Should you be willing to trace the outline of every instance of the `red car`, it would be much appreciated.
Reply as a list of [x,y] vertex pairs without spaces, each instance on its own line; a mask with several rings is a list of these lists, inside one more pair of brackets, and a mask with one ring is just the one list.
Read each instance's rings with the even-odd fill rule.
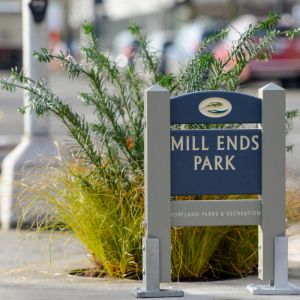
[[[300,37],[291,40],[286,37],[280,37],[276,42],[274,52],[271,59],[267,61],[257,60],[251,61],[242,73],[241,80],[244,81],[252,79],[269,79],[281,80],[283,85],[291,82],[300,83]],[[228,40],[221,43],[215,48],[215,56],[225,60],[226,59],[228,50],[232,47],[232,42],[238,39],[240,35],[247,30],[250,24],[255,24],[258,19],[251,15],[245,15],[232,22],[229,32]],[[291,23],[291,18],[282,18],[284,22],[277,27],[278,30],[283,31],[290,29],[293,27]],[[255,38],[259,39],[259,35]],[[232,64],[234,64],[233,60]]]

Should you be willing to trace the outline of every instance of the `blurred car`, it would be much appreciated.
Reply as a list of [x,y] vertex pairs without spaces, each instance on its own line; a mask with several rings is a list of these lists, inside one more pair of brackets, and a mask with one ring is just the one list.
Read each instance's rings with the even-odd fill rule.
[[130,63],[134,56],[136,49],[136,43],[134,39],[134,38],[130,32],[126,30],[127,31],[122,31],[118,33],[116,37],[114,38],[113,43],[112,52],[113,58],[120,67],[124,67],[128,64]]
[[193,56],[194,56],[204,40],[211,36],[215,33],[220,31],[226,24],[222,21],[213,21],[207,18],[202,18],[189,23],[182,26],[179,30],[176,35],[174,39],[173,45],[170,46],[166,54],[167,58],[167,71],[173,73],[178,73],[180,69],[184,67]]
[[[127,31],[121,31],[115,38],[113,42],[112,55],[117,64],[121,67],[124,67],[131,63],[134,58],[135,58],[135,54],[138,49],[138,45],[133,36]],[[161,63],[158,69],[163,73],[165,73],[165,57],[166,51],[172,43],[172,32],[165,30],[161,30],[159,31],[154,31],[147,34],[148,43],[148,47],[149,51],[156,55],[160,59]]]
[[4,69],[8,69],[14,66],[20,67],[22,63],[22,28],[21,5],[21,1],[14,1],[1,1],[0,4],[0,68]]
[[[298,82],[300,75],[300,37],[291,40],[286,37],[279,37],[276,42],[274,52],[271,57],[271,59],[266,61],[258,60],[254,60],[249,63],[244,70],[241,77],[241,81],[246,81],[252,79],[264,79],[273,80],[271,79],[281,80],[283,85],[286,85],[291,82]],[[231,23],[227,40],[217,45],[214,51],[215,56],[225,60],[233,44],[233,42],[238,40],[241,34],[242,34],[248,29],[250,24],[256,24],[259,19],[252,15],[244,15]],[[280,31],[284,31],[293,28],[293,19],[287,15],[282,17],[282,22],[275,28]],[[261,32],[254,38],[258,41],[265,33]],[[231,66],[233,66],[235,62],[231,62]]]
[[149,34],[148,37],[149,49],[152,53],[156,54],[160,61],[159,69],[160,73],[166,74],[167,72],[167,54],[169,49],[173,44],[173,33],[170,31],[164,30],[160,30],[162,31],[155,31]]

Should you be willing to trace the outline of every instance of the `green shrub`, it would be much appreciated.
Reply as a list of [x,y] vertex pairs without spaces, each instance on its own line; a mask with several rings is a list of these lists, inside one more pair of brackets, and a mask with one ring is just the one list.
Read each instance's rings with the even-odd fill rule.
[[47,175],[42,176],[34,186],[27,186],[22,195],[22,217],[26,220],[27,214],[32,214],[32,210],[36,205],[36,200],[31,198],[34,193],[36,199],[42,199],[49,204],[45,215],[36,220],[35,226],[43,230],[67,230],[73,233],[85,246],[91,255],[93,271],[101,276],[137,278],[141,273],[141,237],[143,233],[143,186],[142,178],[136,178],[136,183],[132,183],[132,188],[124,190],[122,179],[118,180],[119,187],[110,187],[106,182],[91,174],[90,168],[78,161],[71,161],[67,164],[61,164],[59,168],[47,170]]
[[[53,60],[58,60],[70,78],[81,77],[87,80],[91,91],[79,94],[82,103],[93,108],[97,120],[93,123],[89,123],[49,89],[44,81],[33,81],[22,72],[13,70],[9,79],[0,81],[1,87],[8,91],[13,91],[17,88],[25,89],[29,96],[30,103],[29,107],[20,108],[20,112],[33,111],[39,115],[51,114],[59,118],[68,129],[75,142],[76,149],[70,149],[81,163],[70,162],[68,166],[61,166],[58,174],[54,176],[55,183],[32,188],[43,195],[46,201],[52,205],[52,211],[45,218],[46,223],[58,228],[71,230],[84,243],[100,273],[115,277],[139,277],[141,273],[141,248],[143,208],[143,93],[145,88],[157,83],[170,90],[172,95],[203,90],[237,90],[242,70],[251,59],[265,59],[272,53],[277,37],[281,35],[294,36],[298,31],[279,32],[274,29],[279,21],[278,15],[270,14],[268,18],[249,28],[234,45],[226,61],[222,61],[214,56],[208,49],[211,44],[226,38],[227,32],[226,28],[204,42],[195,56],[177,77],[171,74],[165,75],[158,72],[159,60],[156,55],[149,51],[147,39],[135,23],[128,28],[137,41],[138,51],[133,63],[122,69],[104,52],[99,49],[93,28],[89,23],[82,26],[89,40],[89,45],[81,49],[85,64],[80,64],[72,57],[63,53],[57,55],[44,49],[33,54],[41,62],[48,63]],[[174,279],[196,279],[209,277],[244,275],[254,271],[257,263],[257,232],[255,227],[213,227],[203,228],[172,228],[172,259]],[[267,33],[258,43],[254,42],[253,37],[262,30]],[[286,116],[291,119],[296,116],[298,111]]]

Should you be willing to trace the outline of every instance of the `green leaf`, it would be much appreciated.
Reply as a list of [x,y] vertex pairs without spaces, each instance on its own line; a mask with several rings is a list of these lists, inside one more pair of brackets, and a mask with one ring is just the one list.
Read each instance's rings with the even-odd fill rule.
[[26,113],[26,109],[23,105],[22,107],[20,107],[16,110],[22,114],[25,114]]
[[84,34],[89,35],[93,35],[95,32],[93,24],[89,23],[90,22],[85,22],[82,26],[82,28],[84,32]]
[[0,81],[0,85],[1,89],[2,89],[8,92],[15,92],[16,88],[16,86],[12,83],[8,81],[4,81],[6,80],[5,77],[3,81]]
[[140,27],[134,22],[132,22],[128,27],[128,31],[132,34],[136,36],[140,34]]
[[39,62],[50,63],[54,58],[51,53],[51,52],[47,51],[49,50],[45,48],[41,48],[41,50],[39,51],[34,51],[33,53],[33,57],[35,57]]
[[263,29],[268,31],[272,30],[277,26],[280,19],[280,15],[278,13],[270,12],[269,11],[267,18],[258,22],[258,26]]

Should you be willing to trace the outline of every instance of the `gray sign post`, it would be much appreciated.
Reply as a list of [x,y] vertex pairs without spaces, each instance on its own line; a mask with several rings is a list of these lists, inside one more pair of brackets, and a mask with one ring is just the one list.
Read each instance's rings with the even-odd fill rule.
[[144,288],[135,290],[136,297],[162,297],[183,296],[183,292],[175,290],[160,290],[160,282],[171,282],[171,237],[170,233],[171,227],[170,176],[170,98],[169,91],[157,85],[145,90],[145,151],[144,155],[145,173],[145,237],[143,240],[143,276]]
[[258,248],[259,260],[258,275],[261,280],[269,282],[269,285],[250,285],[246,288],[253,294],[299,294],[300,290],[289,284],[288,283],[288,240],[285,234],[286,223],[285,214],[285,112],[286,107],[285,90],[278,86],[272,83],[259,90],[259,96],[262,100],[262,146],[263,150],[262,155],[262,216],[261,223],[259,227],[259,243]]
[[[259,260],[258,267],[259,277],[266,285],[248,285],[247,289],[253,294],[300,294],[300,290],[288,282],[288,242],[285,231],[285,90],[271,83],[259,90],[259,98],[237,93],[220,91],[198,92],[170,98],[167,90],[157,85],[147,90],[145,94],[145,236],[143,240],[143,288],[134,291],[136,297],[141,298],[168,297],[183,297],[183,291],[172,289],[164,290],[160,289],[160,282],[171,282],[171,248],[170,231],[172,226],[208,226],[259,225]],[[170,124],[196,124],[199,123],[213,124],[240,123],[260,124],[258,129],[195,130],[170,130]],[[260,194],[260,199],[230,200],[181,200],[171,201],[170,197],[176,195],[229,194],[252,194]]]
[[[49,121],[47,117],[40,118],[34,113],[27,111],[24,116],[24,133],[21,142],[7,155],[3,161],[2,170],[2,175],[0,188],[1,220],[2,229],[5,230],[16,227],[18,218],[20,217],[20,210],[17,204],[17,196],[20,192],[20,188],[17,183],[20,179],[24,177],[24,170],[27,168],[36,169],[39,177],[39,168],[45,168],[46,161],[41,159],[42,156],[47,157],[53,157],[57,152],[57,148],[49,133]],[[23,68],[26,75],[35,80],[43,79],[48,81],[48,72],[47,65],[39,63],[33,56],[33,51],[38,51],[43,47],[48,47],[48,36],[47,23],[44,18],[46,13],[47,1],[27,0],[22,0],[22,18],[23,40]],[[24,106],[27,107],[29,103],[29,97],[25,91],[24,96]],[[31,224],[32,220],[25,220]],[[36,20],[39,20],[38,24]]]

